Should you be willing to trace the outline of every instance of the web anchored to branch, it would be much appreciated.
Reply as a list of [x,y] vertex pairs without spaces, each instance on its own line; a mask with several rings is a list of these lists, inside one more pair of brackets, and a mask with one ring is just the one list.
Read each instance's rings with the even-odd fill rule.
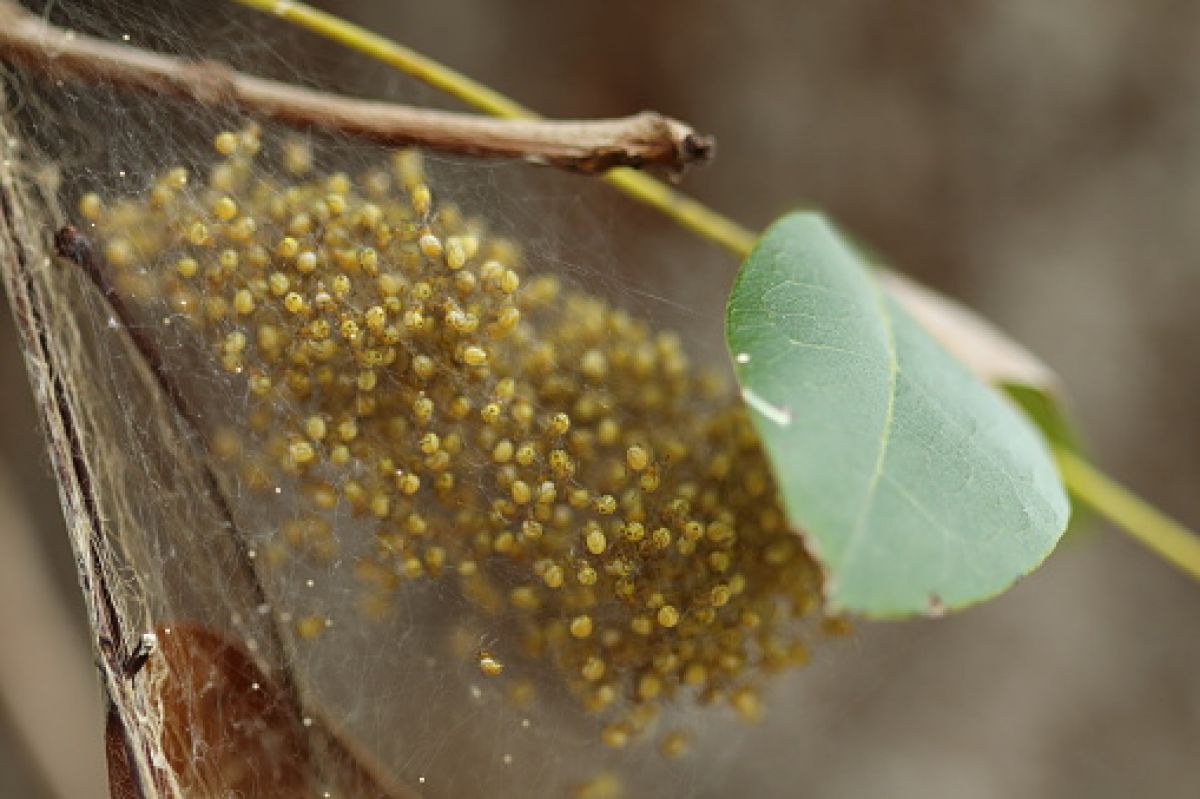
[[[106,79],[78,87],[41,72],[8,74],[6,124],[5,196],[15,204],[7,277],[38,299],[27,323],[43,403],[69,410],[71,421],[55,431],[60,463],[79,498],[69,504],[97,628],[105,635],[107,686],[133,762],[127,780],[145,794],[365,795],[414,789],[430,795],[652,793],[667,780],[696,780],[740,745],[788,681],[771,677],[807,660],[809,642],[827,633],[805,621],[819,606],[817,572],[784,522],[754,436],[722,373],[707,374],[660,318],[713,318],[713,312],[656,300],[674,280],[634,262],[638,285],[614,276],[610,227],[599,229],[578,182],[546,172],[425,161],[413,152],[394,154],[328,133],[303,138],[223,106],[132,93]],[[112,38],[141,36],[126,12]],[[58,236],[56,259],[46,232],[69,220]],[[243,713],[249,726],[209,725]],[[159,649],[136,650],[154,631]]]
[[499,120],[383,102],[352,99],[242,74],[211,60],[191,61],[106,41],[56,27],[8,2],[0,2],[0,52],[9,60],[36,68],[50,77],[97,82],[200,102],[207,105],[233,107],[299,127],[338,131],[384,145],[419,145],[450,153],[495,157],[517,157],[588,174],[620,166],[659,166],[678,172],[711,156],[714,146],[713,138],[696,133],[688,125],[649,111],[626,119],[593,121]]
[[[719,318],[721,296],[647,266],[642,245],[619,250],[627,223],[578,181],[507,165],[455,164],[361,143],[420,143],[457,152],[514,155],[580,169],[691,158],[706,150],[690,132],[654,117],[567,130],[553,124],[491,125],[416,110],[364,122],[361,106],[198,63],[286,62],[268,41],[225,53],[220,42],[249,41],[240,18],[195,26],[190,3],[156,10],[112,3],[113,21],[98,39],[70,36],[5,4],[8,59],[22,66],[5,76],[4,251],[7,286],[24,328],[34,383],[45,409],[117,725],[137,793],[381,795],[412,789],[431,795],[655,795],[664,784],[696,786],[695,793],[788,792],[788,775],[746,757],[804,720],[769,711],[797,687],[787,668],[806,661],[810,641],[843,625],[816,626],[819,574],[787,527],[756,439],[722,374],[707,375],[671,326]],[[643,176],[617,170],[608,179],[738,253],[750,248],[750,233]],[[1066,476],[1085,498],[1113,493],[1074,461],[1064,460]],[[1134,526],[1165,529],[1128,500],[1108,512]],[[91,10],[56,6],[68,25],[106,29]],[[172,58],[109,43],[156,38]],[[581,131],[604,134],[587,152],[563,151]],[[1186,563],[1189,537],[1178,529],[1167,552]],[[950,318],[942,301],[914,294],[938,320]],[[70,221],[60,234],[56,261],[46,232]],[[488,94],[492,111],[527,113]],[[743,727],[765,715],[774,733]],[[281,121],[309,130],[299,139]]]

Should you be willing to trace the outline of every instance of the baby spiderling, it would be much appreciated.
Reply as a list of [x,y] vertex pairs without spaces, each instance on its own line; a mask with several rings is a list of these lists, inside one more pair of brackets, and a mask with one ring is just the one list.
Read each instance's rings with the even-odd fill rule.
[[[245,389],[245,407],[231,409],[235,440],[222,464],[250,492],[293,484],[302,503],[277,544],[298,555],[331,560],[338,548],[334,519],[351,513],[373,529],[373,544],[357,570],[365,593],[384,599],[403,581],[436,580],[455,585],[486,618],[502,617],[526,657],[550,663],[582,708],[601,717],[602,742],[620,749],[650,729],[660,709],[683,699],[724,704],[748,722],[761,716],[767,675],[808,659],[799,621],[819,607],[819,572],[786,525],[760,445],[740,402],[690,362],[680,339],[530,264],[520,247],[437,197],[417,152],[399,152],[385,168],[322,174],[313,150],[295,138],[264,149],[258,127],[214,137],[215,160],[206,178],[179,166],[165,170],[143,194],[117,200],[86,193],[78,203],[119,293],[147,312],[164,302],[186,319],[214,368]],[[514,657],[480,649],[476,665],[486,676],[509,679]],[[688,735],[676,730],[660,740],[665,755],[677,758],[688,749]],[[307,616],[296,625],[300,638],[317,638],[327,625]]]

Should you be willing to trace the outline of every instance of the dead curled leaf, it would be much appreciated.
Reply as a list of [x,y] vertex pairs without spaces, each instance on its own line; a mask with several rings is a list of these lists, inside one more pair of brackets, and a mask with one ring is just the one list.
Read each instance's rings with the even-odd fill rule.
[[[298,706],[281,684],[263,671],[241,642],[201,625],[184,623],[157,628],[158,647],[141,671],[129,678],[149,694],[157,717],[146,721],[131,739],[114,707],[109,710],[105,739],[112,799],[142,799],[146,796],[226,797],[260,797],[264,799],[320,795],[331,788],[337,795],[377,799],[399,799],[412,795],[387,775],[385,771],[325,718],[301,716]],[[137,745],[152,730],[159,731],[151,748],[161,755],[155,784],[144,794],[129,760],[130,741]]]
[[[304,726],[281,689],[259,668],[244,649],[211,630],[190,624],[161,628],[157,632],[160,647],[137,677],[155,694],[160,713],[161,747],[170,776],[185,796],[230,796],[289,797],[311,795],[315,782]],[[125,754],[124,740],[116,714],[110,712],[106,737],[112,797],[138,796]]]
[[110,799],[141,799],[129,758],[129,754],[126,744],[126,738],[121,720],[114,706],[110,706],[106,714],[105,737],[105,752],[108,769]]

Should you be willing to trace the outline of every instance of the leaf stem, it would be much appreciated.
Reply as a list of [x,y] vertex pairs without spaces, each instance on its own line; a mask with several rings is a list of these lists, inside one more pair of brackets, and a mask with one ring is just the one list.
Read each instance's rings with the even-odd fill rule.
[[1147,503],[1102,473],[1093,465],[1069,450],[1059,447],[1054,450],[1064,482],[1074,497],[1114,524],[1142,544],[1189,575],[1200,580],[1200,537]]
[[[497,117],[512,119],[540,119],[539,114],[466,75],[443,65],[399,43],[333,15],[292,0],[232,0],[238,4],[274,15],[391,66],[448,94],[476,109]],[[748,255],[757,237],[755,233],[657,179],[628,167],[610,169],[603,176],[606,181],[630,197],[663,213],[687,229],[723,247],[742,258]]]
[[[539,118],[535,112],[481,83],[385,37],[296,0],[232,0],[241,5],[267,12],[382,62],[443,91],[477,109],[499,117],[523,119]],[[1099,472],[1095,467],[1067,450],[1054,449],[1065,486],[1077,498],[1169,562],[1200,580],[1200,538]],[[689,230],[720,245],[743,259],[749,254],[758,234],[656,179],[628,168],[615,168],[603,174],[604,179],[630,197],[665,214]]]
[[742,259],[749,255],[757,238],[756,233],[655,178],[626,167],[609,170],[602,176],[608,183],[632,198],[648,206],[655,208],[687,229],[723,247]]
[[514,119],[540,118],[538,114],[487,86],[390,39],[334,15],[293,0],[232,0],[241,5],[276,16],[391,66],[448,94],[479,110],[496,117]]

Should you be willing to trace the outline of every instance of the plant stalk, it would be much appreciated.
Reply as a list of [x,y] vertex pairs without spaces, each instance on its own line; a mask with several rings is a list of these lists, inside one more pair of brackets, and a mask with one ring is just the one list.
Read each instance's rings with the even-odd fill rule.
[[[274,15],[393,67],[458,99],[467,105],[490,115],[506,119],[533,120],[542,118],[539,114],[473,79],[387,38],[333,15],[292,0],[232,0],[238,4]],[[742,258],[748,255],[757,237],[753,232],[657,179],[628,167],[618,167],[603,173],[603,179],[633,199],[655,208],[697,235],[710,240]]]
[[1064,481],[1072,495],[1146,547],[1194,578],[1200,581],[1200,537],[1132,493],[1102,473],[1092,464],[1067,449],[1056,448],[1054,452]]
[[[385,37],[347,21],[294,0],[232,0],[239,4],[272,14],[389,65],[444,92],[485,113],[507,118],[538,118],[536,113],[477,81]],[[1200,537],[1141,500],[1075,454],[1058,448],[1055,452],[1063,482],[1073,496],[1169,562],[1200,581]],[[752,231],[652,177],[620,167],[604,173],[604,179],[629,196],[664,213],[689,230],[720,245],[743,259],[748,256],[757,237]]]

